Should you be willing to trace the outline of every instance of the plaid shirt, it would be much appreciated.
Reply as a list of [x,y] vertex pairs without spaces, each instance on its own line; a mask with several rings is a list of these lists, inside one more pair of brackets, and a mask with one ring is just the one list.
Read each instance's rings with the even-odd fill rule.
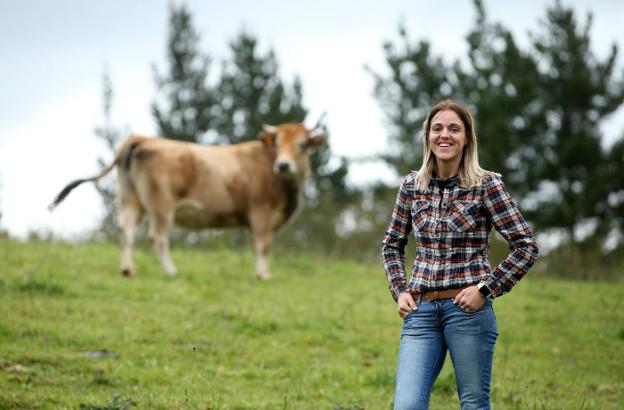
[[[538,247],[530,228],[520,213],[498,174],[487,172],[480,187],[469,189],[459,187],[459,177],[449,179],[447,189],[440,189],[434,176],[431,180],[428,193],[416,188],[416,171],[403,178],[397,197],[391,221],[382,244],[382,260],[392,296],[396,300],[401,292],[408,290],[421,293],[434,290],[441,290],[464,287],[482,282],[495,298],[509,291],[526,273],[538,256]],[[510,250],[509,256],[492,271],[488,261],[489,236],[492,226],[507,240]],[[416,256],[409,285],[406,284],[404,248],[413,229],[416,240]]]

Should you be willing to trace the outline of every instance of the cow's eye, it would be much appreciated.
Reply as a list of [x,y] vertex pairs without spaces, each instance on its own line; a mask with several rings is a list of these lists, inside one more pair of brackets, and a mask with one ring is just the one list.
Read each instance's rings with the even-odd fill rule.
[[305,150],[308,146],[308,140],[298,141],[297,145],[300,150]]

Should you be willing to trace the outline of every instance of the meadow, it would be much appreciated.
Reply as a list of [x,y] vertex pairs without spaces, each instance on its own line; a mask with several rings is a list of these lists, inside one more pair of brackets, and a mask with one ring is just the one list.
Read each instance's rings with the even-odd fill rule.
[[[150,249],[139,249],[136,253],[138,276],[124,279],[118,272],[118,246],[94,243],[76,245],[39,241],[21,242],[0,238],[0,409],[30,408],[51,409],[319,409],[347,410],[391,408],[400,325],[380,264],[276,250],[270,256],[274,279],[263,282],[254,279],[252,253],[225,249],[174,248],[173,257],[180,271],[173,278],[163,275]],[[492,400],[495,409],[624,409],[624,285],[620,282],[595,282],[554,279],[540,273],[530,273],[510,294],[494,301],[500,334],[495,353]],[[449,358],[434,388],[431,409],[459,409]]]

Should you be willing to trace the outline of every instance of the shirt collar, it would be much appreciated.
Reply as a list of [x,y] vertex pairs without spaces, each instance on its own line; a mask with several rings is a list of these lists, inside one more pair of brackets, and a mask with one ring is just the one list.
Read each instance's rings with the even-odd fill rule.
[[439,181],[443,181],[443,184],[447,185],[446,186],[446,187],[451,188],[456,185],[460,185],[460,179],[458,175],[456,175],[452,177],[447,179],[443,179],[439,178],[438,177],[435,172],[432,172],[432,174],[430,180],[430,185],[437,186],[439,186]]

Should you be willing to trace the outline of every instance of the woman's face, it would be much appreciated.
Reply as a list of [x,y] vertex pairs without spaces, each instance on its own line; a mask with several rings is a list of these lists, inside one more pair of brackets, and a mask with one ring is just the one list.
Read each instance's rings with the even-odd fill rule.
[[457,114],[451,110],[442,110],[435,114],[431,121],[430,131],[428,136],[430,149],[435,156],[436,160],[440,162],[459,165],[463,154],[463,147],[467,144],[466,131],[463,123]]

